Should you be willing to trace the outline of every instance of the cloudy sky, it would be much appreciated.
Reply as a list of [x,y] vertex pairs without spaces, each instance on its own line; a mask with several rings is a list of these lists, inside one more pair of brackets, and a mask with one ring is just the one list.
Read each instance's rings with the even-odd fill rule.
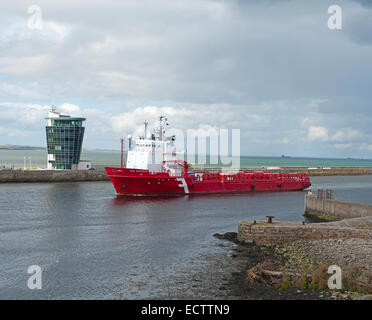
[[[55,104],[62,111],[87,118],[84,148],[119,149],[118,137],[135,131],[145,119],[152,121],[161,113],[168,115],[171,126],[182,129],[215,127],[241,130],[241,153],[247,155],[280,155],[330,157],[353,157],[372,158],[372,1],[366,0],[295,0],[134,0],[116,1],[112,0],[18,1],[4,0],[0,12],[0,144],[45,145],[45,118],[51,105]],[[328,7],[335,4],[342,8],[342,30],[328,29]],[[35,4],[41,9],[41,25],[37,23],[35,12],[29,7]]]

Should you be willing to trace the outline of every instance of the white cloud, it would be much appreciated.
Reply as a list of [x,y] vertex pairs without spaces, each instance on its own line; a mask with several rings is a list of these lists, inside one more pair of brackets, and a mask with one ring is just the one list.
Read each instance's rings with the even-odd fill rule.
[[21,60],[18,56],[8,57],[0,57],[0,72],[12,74],[17,75],[36,74],[40,72],[44,72],[43,70],[50,68],[53,64],[53,59],[54,59],[51,55],[45,54],[36,54],[38,55],[27,56],[23,56]]
[[154,125],[160,115],[167,116],[172,126],[181,129],[195,128],[196,127],[203,122],[207,122],[213,112],[204,106],[195,106],[188,108],[177,108],[169,106],[160,107],[156,106],[146,106],[144,107],[139,107],[127,112],[112,115],[111,122],[113,130],[118,133],[125,131],[135,131],[138,127],[142,127],[145,120],[149,121],[150,125]]
[[[47,116],[51,106],[49,105],[31,104],[33,103],[0,102],[0,121],[7,121],[7,125],[20,125],[25,126],[25,129],[32,127],[38,128],[43,125],[43,122]],[[70,114],[74,115],[78,115],[80,109],[77,105],[69,103],[64,103],[57,107],[57,111],[61,111]]]
[[70,113],[74,115],[78,112],[80,111],[80,107],[74,104],[69,103],[65,103],[60,106],[61,111],[68,113]]
[[361,132],[355,129],[349,128],[347,129],[338,130],[330,139],[330,140],[339,142],[340,141],[353,141],[362,139],[364,136]]
[[11,83],[5,81],[1,83],[0,84],[0,98],[9,99],[10,96],[14,99],[19,98],[17,99],[28,100],[43,100],[46,98],[40,92],[37,87],[37,84],[33,83],[25,87],[22,85],[18,83],[17,84]]
[[334,146],[336,149],[343,150],[352,148],[353,146],[353,145],[349,143],[347,144],[334,144]]
[[363,143],[357,147],[358,150],[367,151],[372,151],[372,144],[364,143]]
[[258,144],[262,144],[266,145],[270,144],[281,145],[286,145],[290,143],[290,139],[289,141],[288,137],[278,138],[274,137],[269,139],[261,138],[256,138],[256,137],[252,139],[252,141]]
[[310,141],[314,141],[318,140],[323,141],[327,141],[328,139],[328,132],[327,128],[319,126],[318,127],[314,126],[311,126],[308,130],[308,138]]
[[9,123],[17,123],[26,126],[34,125],[38,123],[42,119],[46,117],[47,111],[51,107],[37,104],[24,103],[4,102],[0,102],[0,120],[6,121]]
[[[329,129],[323,126],[311,126],[317,117],[317,122],[322,122],[322,115],[310,112],[306,118],[310,121],[301,122],[303,115],[294,113],[288,115],[280,109],[291,109],[286,103],[267,102],[262,111],[258,112],[256,105],[238,106],[223,104],[196,104],[181,106],[177,105],[173,106],[169,105],[162,106],[154,105],[134,107],[136,101],[130,101],[127,107],[117,110],[105,111],[98,107],[94,108],[85,108],[70,102],[66,102],[57,106],[58,111],[75,116],[81,116],[87,119],[85,125],[86,129],[85,146],[92,148],[117,148],[118,137],[132,134],[136,137],[143,134],[143,122],[148,119],[150,131],[155,127],[159,115],[167,116],[170,124],[169,130],[178,131],[177,138],[177,144],[182,138],[182,134],[186,135],[187,129],[196,129],[198,134],[207,135],[222,128],[241,129],[242,153],[251,155],[294,154],[298,147],[306,138],[319,148],[324,145],[339,151],[350,149],[363,151],[371,151],[368,142],[353,144],[346,139],[369,138],[366,134],[361,131],[350,128],[346,129]],[[0,102],[0,123],[3,127],[2,133],[3,137],[25,137],[34,135],[40,138],[34,145],[43,145],[45,141],[43,129],[50,105],[45,105],[28,103]],[[267,113],[269,109],[276,109],[275,118]],[[11,139],[4,139],[5,142],[12,143]],[[332,145],[328,142],[337,142]],[[329,135],[329,131],[335,133]]]
[[42,37],[46,37],[52,40],[52,41],[56,41],[60,42],[66,39],[69,35],[71,31],[72,27],[64,24],[57,23],[53,21],[43,21],[43,27],[40,32]]

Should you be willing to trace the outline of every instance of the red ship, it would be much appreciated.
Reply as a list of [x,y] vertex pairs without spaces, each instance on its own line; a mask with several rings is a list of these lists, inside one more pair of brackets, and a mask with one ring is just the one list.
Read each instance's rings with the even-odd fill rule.
[[106,167],[105,169],[114,186],[117,193],[121,195],[153,195],[176,194],[182,195],[187,194],[220,193],[254,192],[261,191],[290,191],[307,189],[311,184],[310,180],[306,173],[278,173],[245,171],[225,172],[189,171],[189,165],[185,161],[176,159],[177,152],[174,144],[175,136],[164,137],[167,118],[160,116],[160,125],[152,134],[147,132],[147,122],[145,122],[145,134],[137,140],[132,151],[132,139],[128,135],[129,148],[126,167],[122,168]]

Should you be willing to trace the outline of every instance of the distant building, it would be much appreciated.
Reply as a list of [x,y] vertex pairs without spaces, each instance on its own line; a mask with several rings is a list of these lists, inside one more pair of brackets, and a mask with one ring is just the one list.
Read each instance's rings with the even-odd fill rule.
[[47,162],[47,169],[53,170],[54,169],[63,169],[82,170],[91,168],[91,163],[88,161],[80,161],[83,140],[85,128],[81,125],[87,119],[83,118],[71,117],[67,115],[64,115],[56,111],[54,106],[47,116],[48,124],[46,127],[47,149],[48,155]]

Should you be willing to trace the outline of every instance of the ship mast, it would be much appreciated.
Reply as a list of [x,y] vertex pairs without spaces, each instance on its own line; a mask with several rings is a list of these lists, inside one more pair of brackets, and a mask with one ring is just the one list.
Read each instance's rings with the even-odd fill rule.
[[163,116],[160,116],[159,119],[159,126],[156,130],[157,134],[158,132],[158,137],[160,141],[164,141],[164,139],[165,129],[168,124],[166,121],[167,121],[167,118]]
[[148,121],[145,121],[144,124],[145,129],[144,130],[144,139],[147,139],[147,133]]

